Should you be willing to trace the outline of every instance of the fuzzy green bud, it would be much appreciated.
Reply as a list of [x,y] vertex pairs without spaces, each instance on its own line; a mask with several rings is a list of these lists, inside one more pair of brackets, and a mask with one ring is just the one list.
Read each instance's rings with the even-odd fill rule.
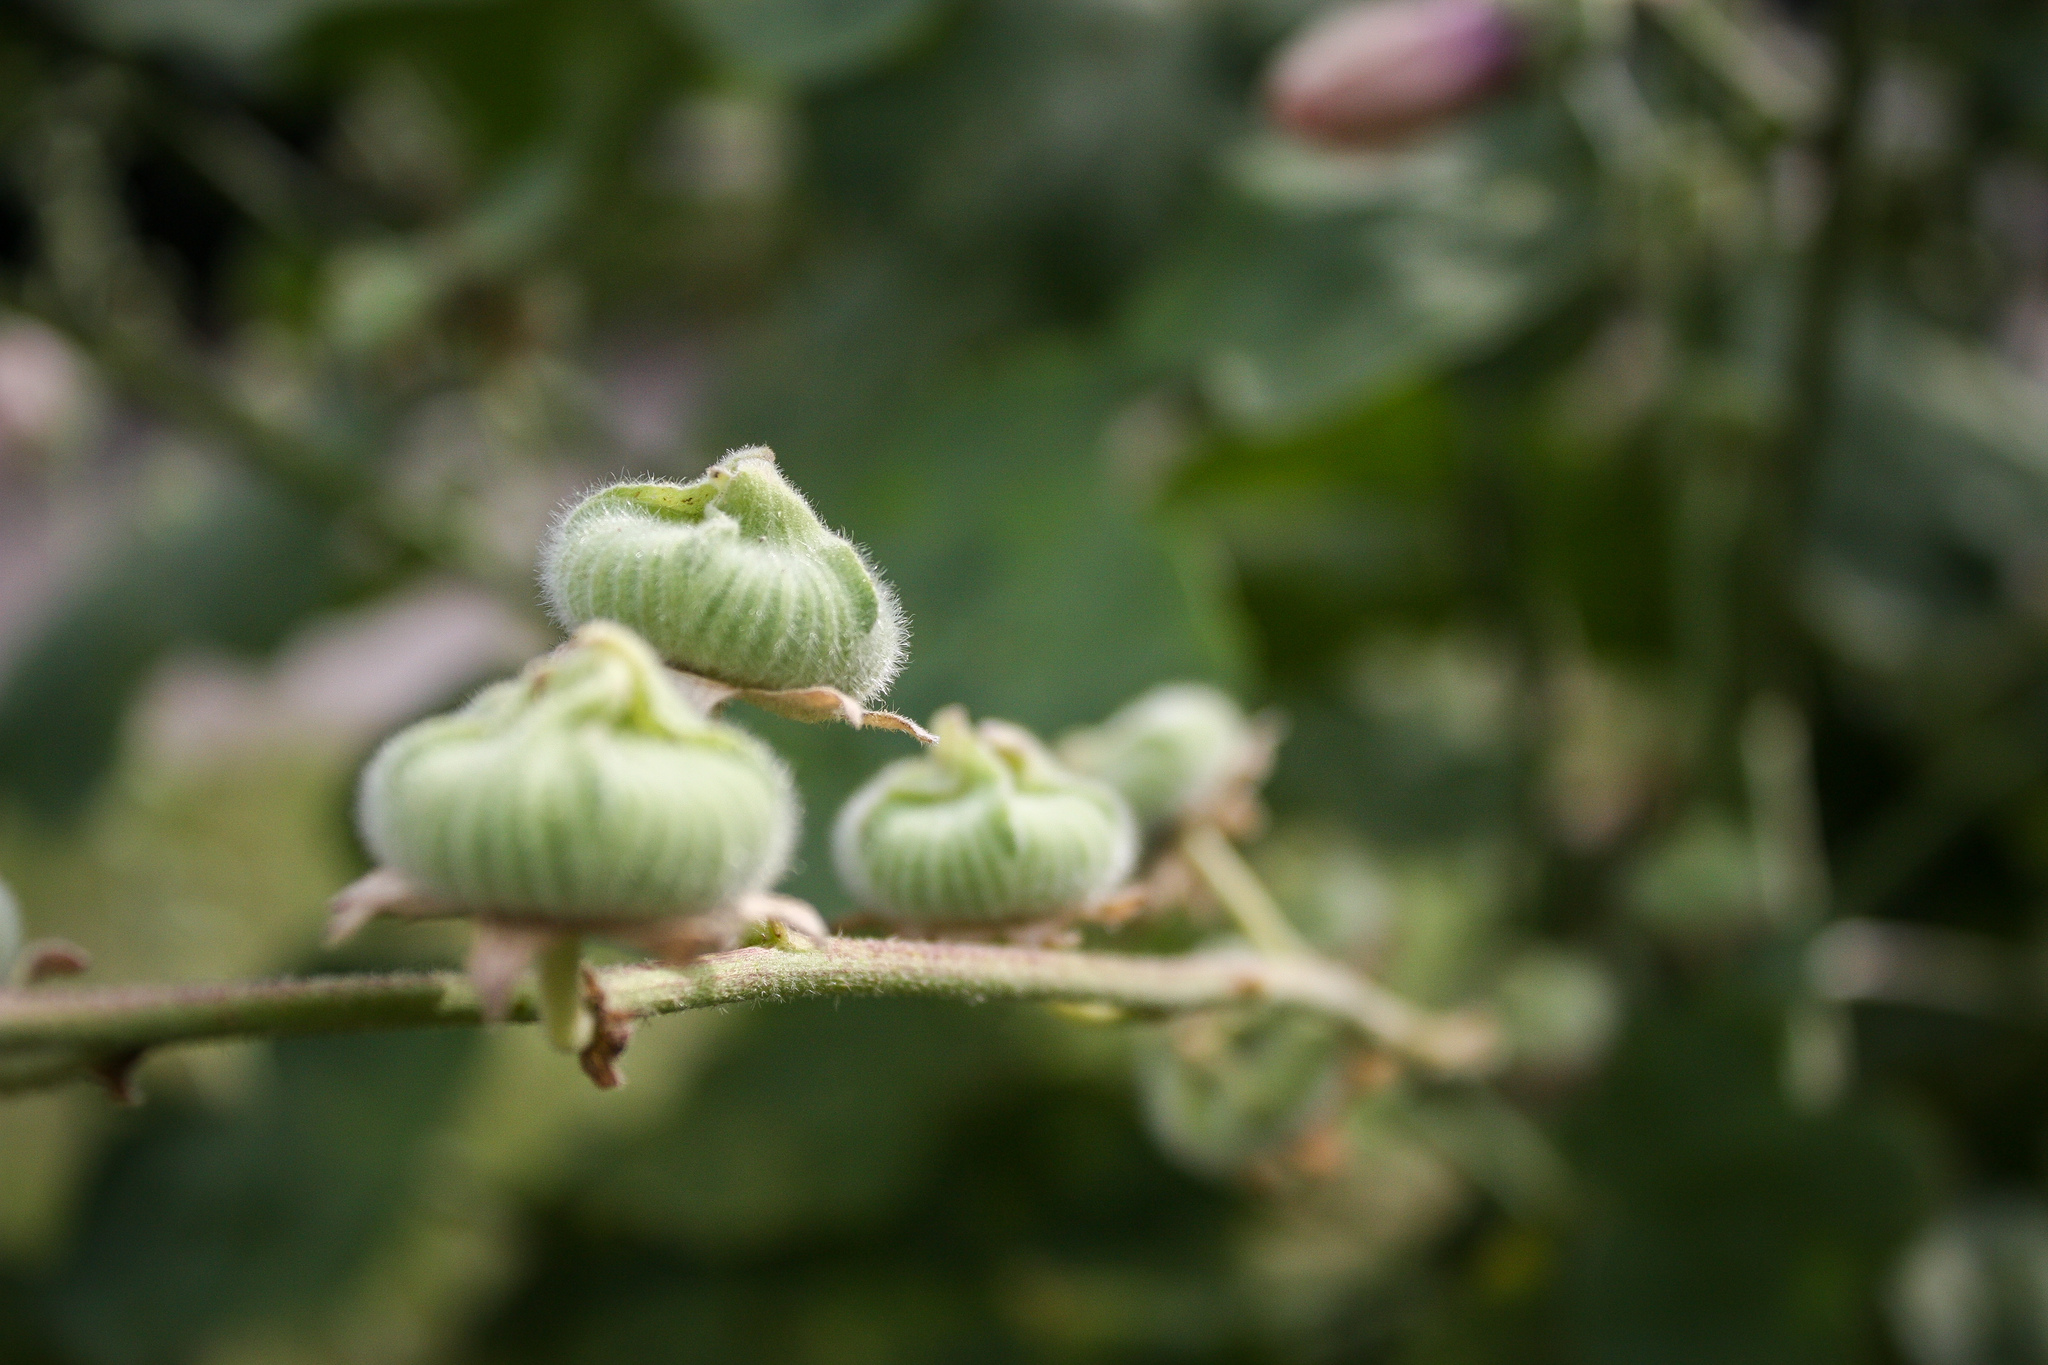
[[769,749],[750,735],[701,715],[677,693],[660,661],[643,641],[616,623],[594,622],[513,679],[487,688],[458,711],[418,723],[388,740],[364,770],[359,799],[359,824],[370,851],[429,895],[463,909],[559,922],[653,920],[704,912],[771,885],[786,868],[797,830],[797,804],[788,774]]
[[1517,1064],[1546,1072],[1572,1073],[1590,1069],[1606,1053],[1621,1025],[1622,1001],[1611,974],[1595,959],[1562,949],[1538,948],[1523,952],[1508,964],[1497,987],[1497,1005]]
[[693,482],[620,483],[590,494],[561,517],[543,550],[542,577],[550,610],[566,627],[597,618],[620,621],[639,632],[673,665],[737,687],[767,690],[831,687],[865,702],[882,693],[900,665],[906,631],[895,596],[856,547],[830,530],[780,472],[770,451],[757,447],[734,452]]
[[1213,687],[1190,682],[1157,686],[1120,709],[1100,725],[1072,733],[1061,740],[1060,755],[1075,770],[1098,778],[1119,790],[1146,831],[1155,832],[1214,812],[1238,790],[1263,776],[1273,743],[1228,695]]
[[865,909],[908,920],[985,922],[1036,918],[1094,905],[1124,882],[1135,863],[1137,836],[1128,807],[1109,786],[1068,772],[1025,730],[998,721],[972,726],[964,710],[952,706],[934,718],[938,742],[928,753],[889,765],[856,793],[840,813],[833,836],[840,878]]
[[1227,1173],[1298,1135],[1338,1094],[1338,1070],[1343,1054],[1341,1030],[1326,1018],[1293,1010],[1248,1010],[1191,1015],[1176,1021],[1137,1051],[1137,1077],[1146,1125],[1165,1151],[1193,1170],[1213,1174]]
[[1717,814],[1702,812],[1691,814],[1641,852],[1624,881],[1625,905],[1642,925],[1672,944],[1699,948],[1748,938],[1767,927],[1769,918],[1757,842],[1752,833],[1736,821]]

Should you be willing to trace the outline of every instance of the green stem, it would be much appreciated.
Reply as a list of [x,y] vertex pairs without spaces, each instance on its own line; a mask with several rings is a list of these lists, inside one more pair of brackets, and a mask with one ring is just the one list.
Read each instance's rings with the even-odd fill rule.
[[1786,405],[1772,458],[1759,492],[1756,522],[1760,552],[1751,558],[1763,637],[1756,641],[1760,675],[1751,684],[1777,687],[1796,697],[1804,694],[1804,646],[1792,599],[1800,571],[1801,538],[1810,519],[1821,459],[1833,416],[1844,322],[1863,210],[1866,130],[1863,114],[1876,60],[1878,31],[1873,0],[1837,0],[1835,33],[1840,75],[1830,119],[1815,148],[1826,180],[1827,208],[1805,255],[1789,345]]
[[538,1010],[550,1043],[561,1052],[578,1053],[588,1046],[594,1033],[594,1023],[584,1000],[582,973],[582,948],[580,936],[566,933],[552,940],[538,957]]
[[[1332,963],[1312,958],[1267,958],[1241,952],[1168,957],[1035,950],[987,945],[833,938],[804,951],[750,947],[705,958],[685,968],[643,965],[609,967],[596,973],[608,1015],[632,1019],[710,1007],[813,996],[906,996],[976,1002],[995,1000],[1097,1002],[1135,1013],[1166,1013],[1263,1003],[1311,1010],[1347,1022],[1360,1033],[1434,1071],[1447,1074],[1483,1074],[1497,1061],[1498,1045],[1491,1027],[1478,1018],[1429,1014]],[[0,1092],[31,1088],[121,1067],[149,1049],[170,1044],[388,1029],[480,1025],[484,1019],[476,991],[462,974],[418,972],[197,985],[97,988],[55,987],[0,992]],[[510,1019],[530,1023],[539,1017],[538,995],[529,984],[513,999]]]
[[[1341,1016],[1356,1026],[1362,1034],[1433,1069],[1446,1073],[1483,1072],[1499,1060],[1500,1041],[1490,1021],[1473,1016],[1435,1015],[1320,954],[1300,935],[1232,843],[1212,826],[1197,826],[1183,835],[1180,847],[1188,862],[1271,970],[1290,982],[1296,972],[1336,992],[1331,996],[1284,1001]],[[1200,961],[1205,959],[1156,959],[1161,962]]]
[[1316,953],[1285,916],[1264,885],[1226,837],[1212,826],[1202,825],[1189,830],[1183,837],[1181,848],[1187,860],[1248,942],[1261,953],[1279,957],[1315,957]]

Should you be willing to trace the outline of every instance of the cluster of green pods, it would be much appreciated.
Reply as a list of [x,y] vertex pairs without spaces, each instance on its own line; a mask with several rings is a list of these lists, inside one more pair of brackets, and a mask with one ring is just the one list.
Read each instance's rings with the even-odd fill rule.
[[[861,551],[822,521],[763,447],[734,452],[693,482],[626,481],[588,493],[560,516],[542,551],[541,577],[549,608],[570,634],[566,643],[451,713],[416,723],[387,740],[362,772],[357,814],[365,843],[385,869],[444,910],[560,936],[630,932],[727,909],[771,888],[787,869],[800,823],[797,795],[786,768],[762,741],[714,717],[677,672],[746,694],[831,694],[863,704],[881,694],[902,664],[907,628],[895,595]],[[1020,727],[942,710],[929,751],[886,766],[851,798],[834,823],[834,864],[858,908],[891,924],[922,928],[1035,921],[1082,913],[1129,882],[1145,839],[1210,806],[1245,770],[1257,736],[1236,703],[1215,690],[1183,683],[1159,689],[1053,751]]]

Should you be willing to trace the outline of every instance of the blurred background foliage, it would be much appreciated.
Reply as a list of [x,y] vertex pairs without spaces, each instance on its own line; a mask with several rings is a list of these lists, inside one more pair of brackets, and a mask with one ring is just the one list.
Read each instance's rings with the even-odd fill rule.
[[[307,1040],[154,1059],[139,1111],[78,1090],[0,1104],[0,1359],[25,1365],[652,1360],[2048,1362],[2048,1054],[2040,996],[2048,808],[2048,10],[2017,0],[1530,0],[1524,71],[1489,103],[1390,150],[1313,149],[1261,116],[1260,74],[1315,0],[11,0],[0,23],[0,861],[32,931],[86,944],[101,980],[161,980],[452,960],[460,942],[417,927],[318,952],[322,901],[362,865],[347,824],[354,770],[376,739],[547,646],[530,561],[552,508],[607,472],[695,473],[726,446],[761,442],[898,583],[916,635],[893,705],[918,717],[954,700],[1056,734],[1169,677],[1215,680],[1291,723],[1254,859],[1304,933],[1424,1001],[1499,1007],[1518,1050],[1498,1088],[1425,1086],[1302,1019],[1249,1016],[1106,1026],[1039,1010],[885,1002],[792,1005],[662,1021],[635,1040],[627,1091],[595,1094],[526,1032]],[[802,775],[812,828],[792,890],[840,911],[818,830],[898,740],[748,716]],[[1136,948],[1185,942],[1169,925],[1122,936]]]

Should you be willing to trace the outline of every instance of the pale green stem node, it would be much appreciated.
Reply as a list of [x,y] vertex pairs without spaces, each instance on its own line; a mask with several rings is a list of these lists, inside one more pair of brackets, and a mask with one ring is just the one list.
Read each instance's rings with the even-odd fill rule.
[[541,952],[538,959],[539,992],[538,999],[539,1012],[549,1042],[558,1050],[572,1054],[579,1053],[590,1044],[595,1032],[594,1021],[584,998],[581,941],[578,936],[565,934],[554,938]]
[[829,529],[781,472],[768,449],[755,447],[731,453],[694,482],[621,483],[590,493],[559,519],[543,549],[541,571],[549,609],[567,628],[596,618],[620,621],[642,634],[669,663],[741,689],[777,690],[831,687],[865,702],[883,693],[901,664],[907,630],[896,597],[858,548]]

